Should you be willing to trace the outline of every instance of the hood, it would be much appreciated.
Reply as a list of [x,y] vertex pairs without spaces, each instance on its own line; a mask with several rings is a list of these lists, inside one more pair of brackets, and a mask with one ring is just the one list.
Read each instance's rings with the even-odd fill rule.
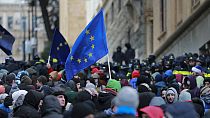
[[23,104],[26,105],[30,105],[34,107],[36,109],[38,109],[38,105],[39,105],[41,99],[43,99],[44,95],[41,93],[34,90],[32,90],[28,92],[25,96],[25,98]]
[[167,95],[168,94],[172,92],[176,95],[175,96],[173,103],[177,102],[178,100],[178,94],[175,88],[171,87],[167,89],[166,94],[166,101],[168,104]]
[[190,86],[190,90],[195,89],[193,88],[197,87],[197,85],[196,80],[194,76],[189,76]]
[[198,118],[198,116],[193,105],[191,104],[193,103],[183,102],[176,102],[178,103],[171,104],[166,106],[165,111],[166,112],[167,112],[169,113],[165,115],[167,116],[170,116],[176,118]]
[[155,87],[159,88],[166,87],[166,85],[164,81],[160,81],[160,82],[155,83]]
[[196,83],[198,88],[201,88],[199,87],[203,86],[203,84],[204,78],[201,76],[197,76],[196,79]]
[[145,107],[139,110],[145,113],[150,117],[148,118],[163,118],[164,116],[163,110],[159,107],[153,106],[149,106]]
[[67,82],[66,81],[65,86],[72,88],[71,89],[71,90],[76,91],[76,85],[74,81],[72,80],[71,80]]
[[191,101],[191,94],[189,92],[185,91],[181,91],[180,95],[179,96],[179,102],[184,102]]
[[50,112],[56,112],[60,114],[62,113],[62,109],[57,98],[56,97],[52,95],[49,95],[44,98],[43,103],[41,108],[42,112],[42,115],[44,115]]
[[142,92],[144,93],[140,93],[139,96],[139,104],[138,108],[142,108],[146,106],[150,106],[149,105],[153,97],[155,97],[155,94],[151,92]]
[[166,103],[162,97],[153,97],[149,105],[150,106],[160,106],[166,104]]

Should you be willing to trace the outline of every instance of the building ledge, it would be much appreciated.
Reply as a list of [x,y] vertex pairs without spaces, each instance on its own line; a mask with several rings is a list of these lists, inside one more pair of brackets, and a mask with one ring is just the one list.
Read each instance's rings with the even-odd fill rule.
[[191,16],[190,16],[185,20],[187,21],[182,22],[182,25],[181,23],[178,29],[177,27],[177,29],[171,36],[170,35],[168,39],[166,39],[166,41],[160,45],[158,49],[154,51],[154,54],[158,57],[160,56],[162,52],[170,46],[170,44],[172,44],[176,39],[178,37],[195,21],[201,16],[203,12],[209,9],[210,5],[210,0],[207,0],[203,3],[202,3],[200,7],[198,7],[196,11],[191,14]]

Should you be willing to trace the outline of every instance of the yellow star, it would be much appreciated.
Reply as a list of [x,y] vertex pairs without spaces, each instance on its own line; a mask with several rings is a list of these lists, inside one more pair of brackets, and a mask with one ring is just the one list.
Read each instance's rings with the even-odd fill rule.
[[85,57],[84,60],[85,63],[88,61]]
[[95,47],[95,45],[93,43],[91,47],[92,47],[93,50]]
[[85,34],[86,32],[86,35],[90,34],[90,30],[86,30]]
[[59,47],[57,47],[57,50],[59,50]]
[[77,59],[77,62],[80,63],[81,63],[81,59]]
[[91,57],[92,57],[92,53],[88,53],[88,56]]
[[70,58],[72,61],[74,59],[72,55]]
[[94,36],[91,36],[90,39],[92,42],[94,40]]
[[63,45],[61,42],[59,46],[62,47]]

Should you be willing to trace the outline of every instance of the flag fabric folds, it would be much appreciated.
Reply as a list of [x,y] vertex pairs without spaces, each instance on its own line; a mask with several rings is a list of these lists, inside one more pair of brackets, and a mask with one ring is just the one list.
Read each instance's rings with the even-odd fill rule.
[[86,27],[81,33],[76,40],[68,57],[66,61],[65,67],[66,75],[67,80],[71,80],[75,74],[95,63],[96,61],[100,59],[108,53],[108,49],[106,39],[106,32],[104,24],[103,10],[100,10],[98,13]]
[[15,40],[14,36],[11,34],[4,28],[0,25],[0,48],[8,55],[12,55],[12,47]]
[[53,58],[57,59],[61,64],[65,64],[67,58],[70,51],[69,45],[68,44],[62,35],[58,30],[59,29],[55,29],[54,32],[53,39],[50,52],[50,57]]

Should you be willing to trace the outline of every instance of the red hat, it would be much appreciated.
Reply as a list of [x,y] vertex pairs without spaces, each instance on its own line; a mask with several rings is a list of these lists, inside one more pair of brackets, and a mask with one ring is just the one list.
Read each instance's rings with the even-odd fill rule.
[[152,106],[147,106],[145,107],[140,109],[140,111],[141,111],[148,115],[149,117],[150,118],[163,118],[164,115],[163,111],[160,107]]
[[135,78],[140,77],[140,72],[138,70],[134,70],[132,73],[132,78]]
[[93,74],[99,71],[99,69],[95,67],[95,68],[92,69],[91,73]]

